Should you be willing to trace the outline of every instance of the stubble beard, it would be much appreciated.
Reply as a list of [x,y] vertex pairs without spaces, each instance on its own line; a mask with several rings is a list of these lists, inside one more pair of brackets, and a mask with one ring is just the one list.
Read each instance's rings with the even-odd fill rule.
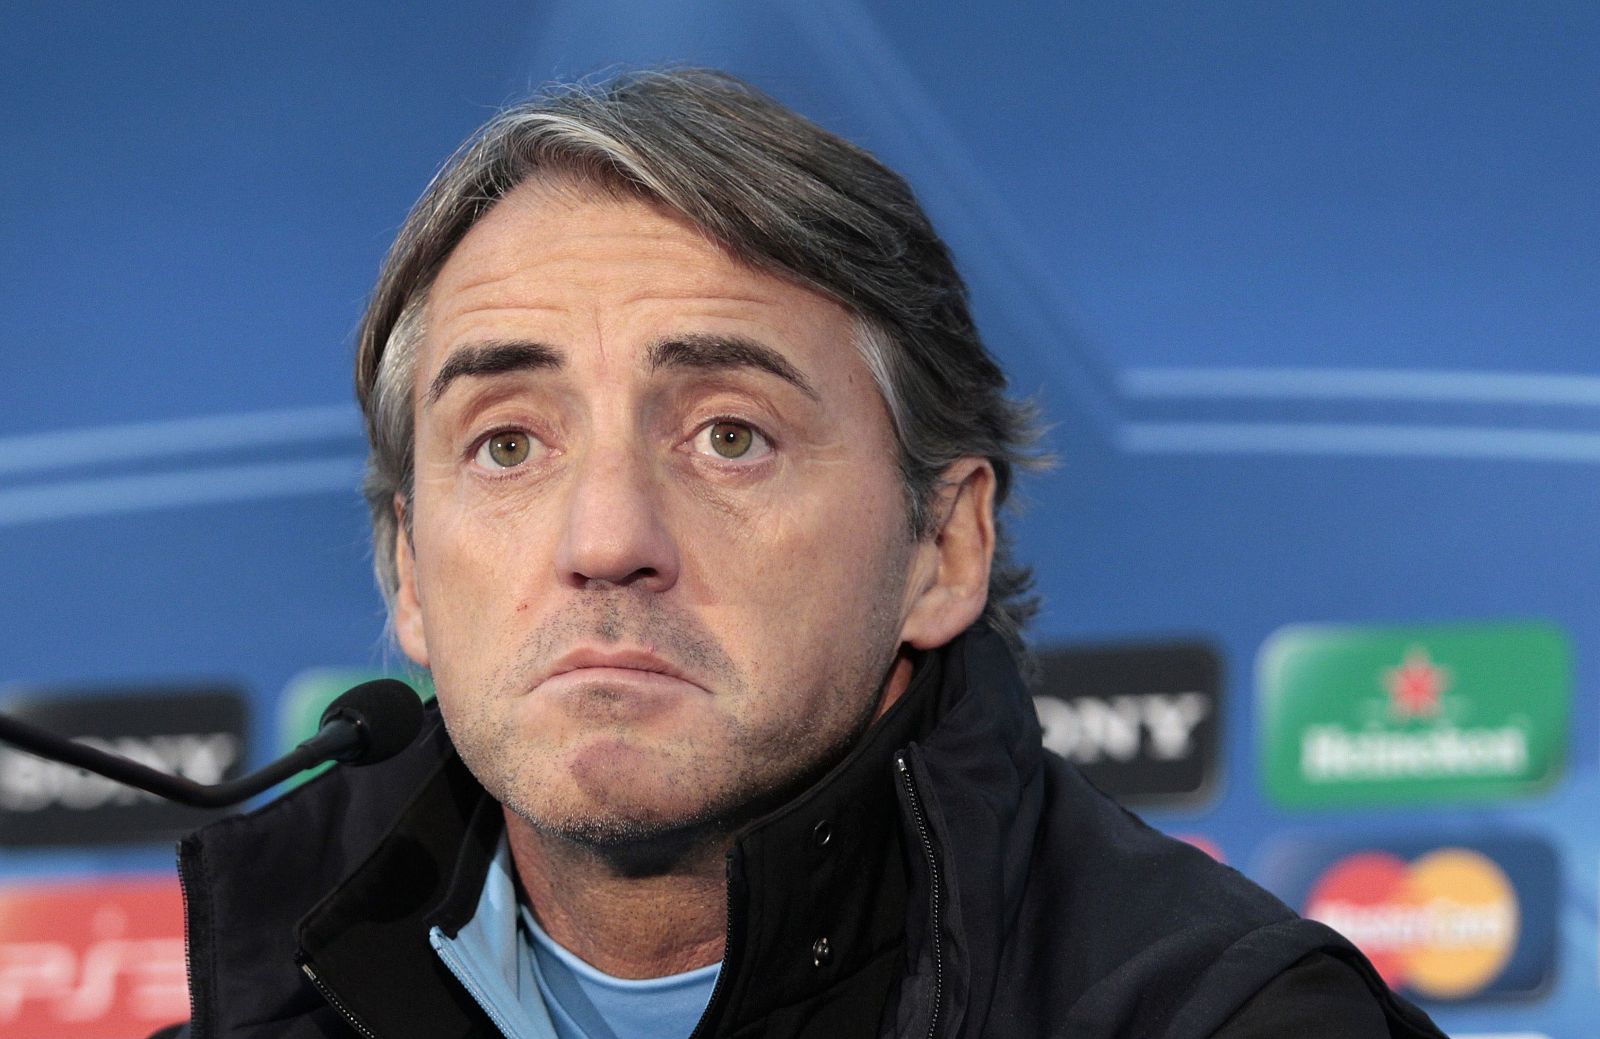
[[[796,673],[778,695],[794,694],[794,686],[826,683],[824,695],[809,700],[829,710],[759,719],[762,725],[731,715],[713,742],[681,740],[665,748],[666,776],[617,776],[612,796],[583,796],[567,781],[552,781],[529,756],[526,735],[518,731],[508,711],[485,710],[444,713],[451,738],[469,769],[489,793],[547,844],[599,861],[621,876],[651,876],[704,866],[706,858],[723,853],[737,832],[807,788],[847,755],[872,722],[897,649],[894,611],[880,607],[866,620],[852,660],[835,660],[827,678]],[[579,641],[651,645],[723,694],[754,704],[760,695],[722,646],[690,619],[649,596],[614,588],[596,592],[568,612],[550,619],[530,634],[517,656],[522,663],[497,671],[492,683],[499,690],[526,688],[528,675]],[[664,782],[688,798],[664,806],[659,791]],[[506,704],[509,700],[494,696],[478,704]]]

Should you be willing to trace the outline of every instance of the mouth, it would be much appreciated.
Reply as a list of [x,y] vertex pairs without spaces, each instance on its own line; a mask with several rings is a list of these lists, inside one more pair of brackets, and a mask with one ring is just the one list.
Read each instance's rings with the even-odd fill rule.
[[673,664],[646,650],[584,647],[571,651],[559,658],[538,684],[539,688],[550,690],[572,690],[582,687],[601,685],[659,692],[680,691],[706,692],[704,688]]
[[643,650],[580,648],[563,655],[550,670],[549,678],[576,670],[587,669],[628,670],[662,675],[687,681],[687,677],[677,668],[653,653]]

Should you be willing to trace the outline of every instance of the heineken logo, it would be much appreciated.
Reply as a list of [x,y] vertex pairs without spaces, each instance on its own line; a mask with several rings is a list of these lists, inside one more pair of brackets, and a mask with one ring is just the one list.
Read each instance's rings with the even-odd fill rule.
[[1261,752],[1268,788],[1276,800],[1290,807],[1349,806],[1407,802],[1484,800],[1532,793],[1555,778],[1564,760],[1570,685],[1569,649],[1561,631],[1544,624],[1504,624],[1402,629],[1295,627],[1278,632],[1262,649],[1259,671],[1263,741]]
[[1439,715],[1441,696],[1449,680],[1449,670],[1433,663],[1426,648],[1422,646],[1412,646],[1402,664],[1385,672],[1384,682],[1391,699],[1391,713],[1395,718],[1432,717]]
[[1514,777],[1527,770],[1528,736],[1525,724],[1501,728],[1460,731],[1448,728],[1417,734],[1371,731],[1353,733],[1336,726],[1312,726],[1302,739],[1301,772],[1312,783],[1406,778],[1469,777]]

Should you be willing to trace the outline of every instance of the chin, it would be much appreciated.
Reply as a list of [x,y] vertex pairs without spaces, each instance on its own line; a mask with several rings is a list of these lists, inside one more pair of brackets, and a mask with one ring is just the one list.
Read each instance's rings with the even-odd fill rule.
[[607,808],[557,809],[546,806],[521,806],[507,801],[507,807],[542,837],[603,861],[619,874],[636,877],[668,874],[703,861],[707,854],[720,853],[733,833],[726,821],[706,805],[694,810],[688,806],[623,809],[613,805]]
[[814,779],[812,769],[795,776],[741,776],[739,782],[714,783],[695,769],[636,752],[630,761],[618,761],[631,755],[603,755],[573,760],[597,766],[545,777],[501,799],[508,809],[543,837],[603,859],[620,872],[636,876],[670,872],[691,859],[702,862],[707,854],[722,855],[740,830],[788,800]]

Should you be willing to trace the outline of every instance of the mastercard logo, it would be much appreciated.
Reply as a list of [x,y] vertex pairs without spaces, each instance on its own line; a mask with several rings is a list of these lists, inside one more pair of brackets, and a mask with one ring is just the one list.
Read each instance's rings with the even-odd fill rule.
[[1338,930],[1360,948],[1391,987],[1405,987],[1426,998],[1446,1000],[1469,998],[1494,982],[1512,959],[1521,929],[1521,914],[1516,892],[1503,870],[1492,859],[1471,849],[1443,847],[1410,861],[1389,852],[1367,851],[1343,858],[1315,880],[1303,913]]

